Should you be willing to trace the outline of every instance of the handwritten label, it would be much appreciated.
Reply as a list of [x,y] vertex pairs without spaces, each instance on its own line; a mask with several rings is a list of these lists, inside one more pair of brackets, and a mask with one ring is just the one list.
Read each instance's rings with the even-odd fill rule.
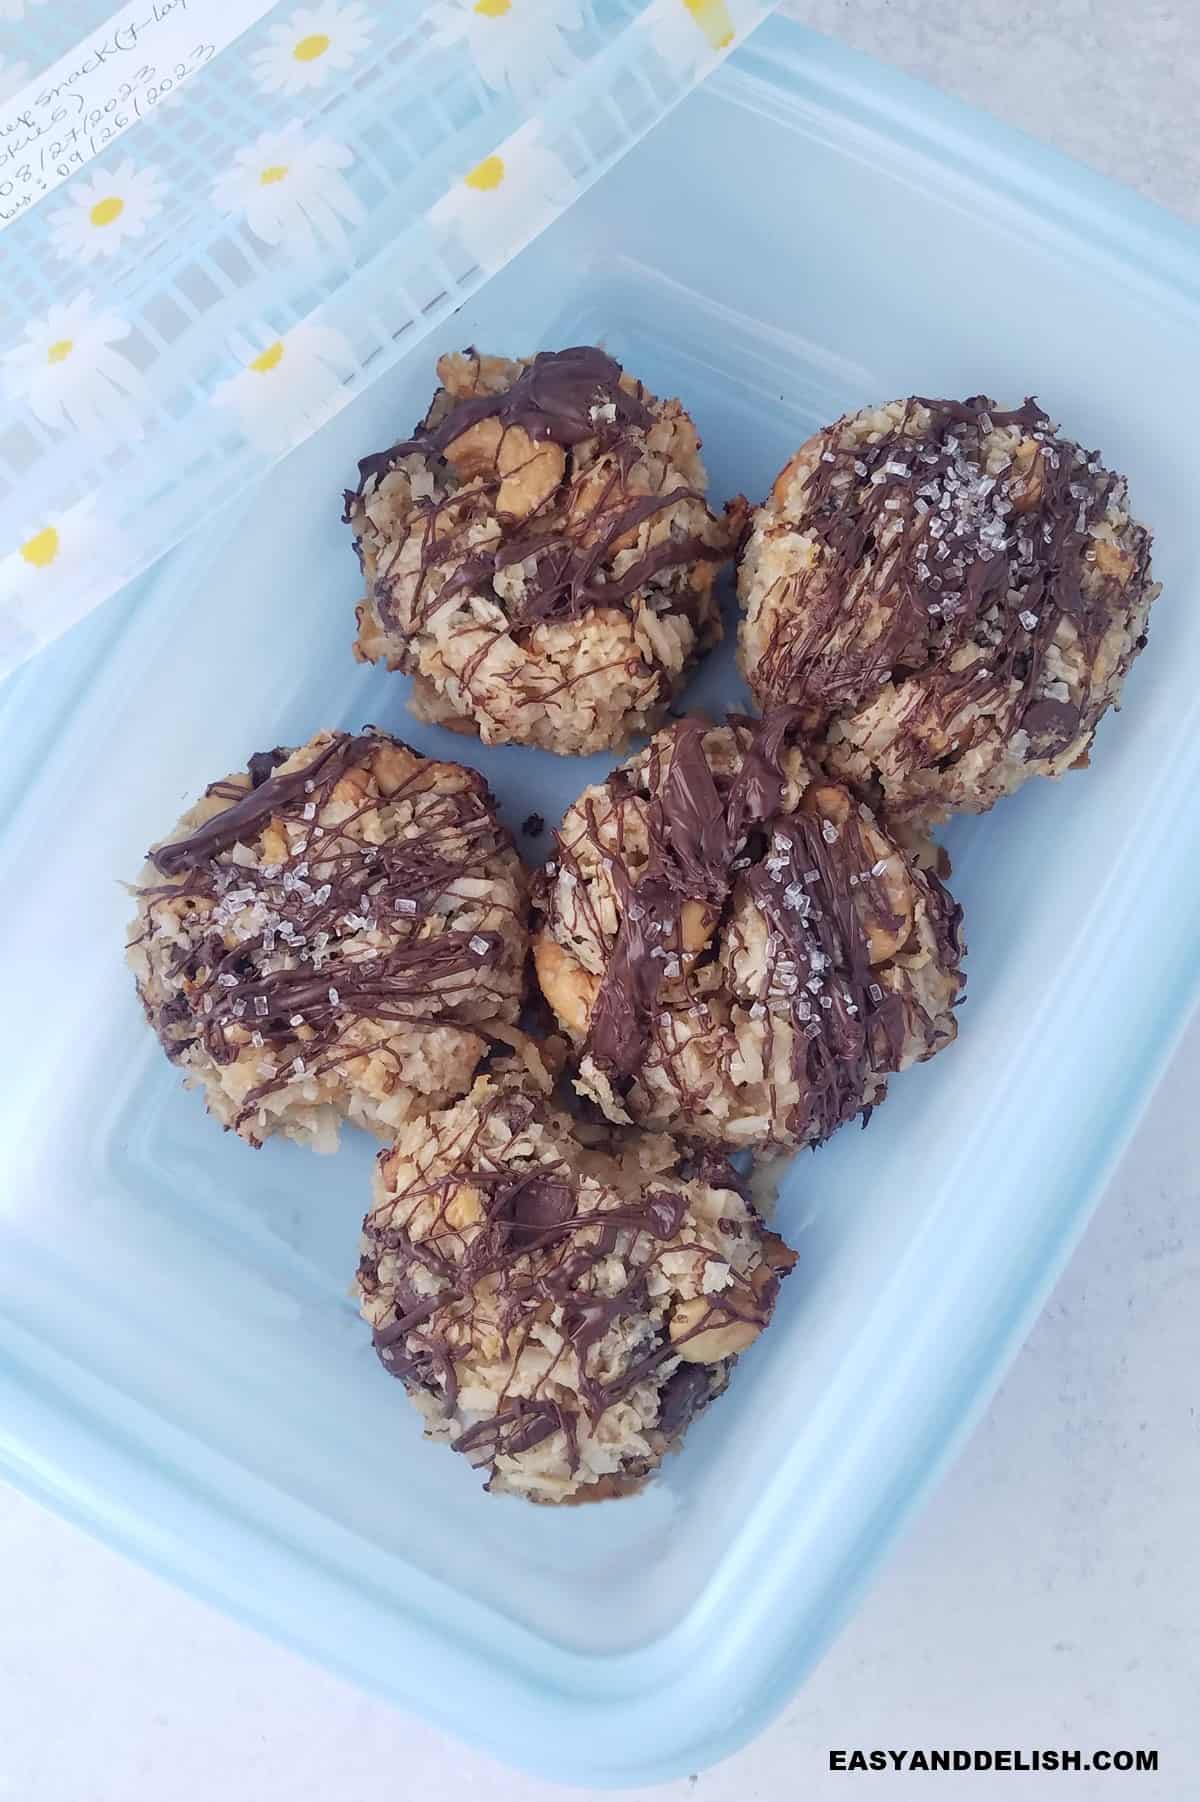
[[122,9],[26,87],[0,105],[0,231],[21,216],[182,87],[240,35],[272,9],[275,0],[132,0]]

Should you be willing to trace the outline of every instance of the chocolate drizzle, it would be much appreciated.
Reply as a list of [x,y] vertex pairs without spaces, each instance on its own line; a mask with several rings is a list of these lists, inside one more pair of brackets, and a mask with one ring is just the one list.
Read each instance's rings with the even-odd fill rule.
[[670,761],[662,791],[656,844],[671,855],[662,859],[664,877],[682,897],[691,895],[719,903],[724,897],[732,851],[731,825],[704,750],[705,722],[692,718],[681,721],[675,730]]
[[435,426],[419,426],[413,436],[359,461],[359,487],[346,501],[361,499],[369,482],[382,476],[408,454],[440,456],[458,437],[487,419],[496,419],[503,428],[520,427],[534,442],[553,442],[567,449],[597,435],[596,408],[612,407],[613,419],[607,425],[647,430],[653,418],[638,392],[631,394],[621,386],[622,367],[597,347],[575,347],[557,352],[539,352],[509,389],[458,399]]
[[151,862],[169,878],[196,869],[247,836],[252,836],[276,813],[286,816],[296,801],[314,792],[317,778],[322,777],[324,786],[332,785],[348,766],[369,752],[373,742],[370,734],[355,738],[338,733],[310,764],[282,776],[262,777],[252,758],[248,768],[252,787],[244,798],[204,823],[185,839],[162,846],[151,853]]
[[[658,573],[702,561],[724,562],[729,556],[728,544],[711,545],[697,534],[684,534],[652,546],[621,575],[603,573],[617,542],[644,522],[687,500],[705,504],[703,491],[679,486],[660,494],[641,495],[604,513],[602,505],[579,524],[591,531],[582,543],[572,532],[547,532],[543,526],[501,548],[488,563],[486,556],[473,559],[468,587],[508,567],[528,562],[524,603],[513,613],[513,624],[519,628],[553,620],[574,619],[595,606],[623,605]],[[445,600],[448,583],[438,594],[439,605]]]
[[[623,1318],[647,1312],[646,1273],[665,1252],[717,1257],[688,1232],[688,1198],[665,1178],[630,1200],[600,1186],[582,1193],[569,1165],[574,1148],[555,1139],[546,1161],[527,1168],[493,1168],[483,1143],[496,1110],[531,1117],[535,1105],[529,1096],[493,1096],[484,1104],[468,1141],[456,1151],[445,1173],[406,1186],[367,1216],[358,1281],[369,1304],[384,1299],[396,1315],[373,1331],[374,1346],[385,1367],[408,1385],[440,1395],[448,1417],[454,1414],[459,1387],[454,1360],[480,1355],[476,1343],[499,1329],[516,1364],[534,1322],[554,1319],[576,1362],[576,1371],[557,1373],[555,1360],[534,1394],[499,1393],[494,1413],[465,1427],[454,1439],[454,1449],[486,1464],[531,1450],[556,1431],[563,1432],[570,1468],[578,1468],[578,1414],[592,1422],[677,1355],[680,1344],[693,1334],[734,1319],[765,1323],[793,1255],[751,1215],[744,1226],[762,1246],[763,1266],[750,1283],[711,1294],[702,1320],[674,1342],[665,1333],[633,1350],[614,1371],[612,1346],[601,1356],[599,1346]],[[666,1379],[659,1429],[672,1437],[721,1373],[705,1366],[702,1381]],[[461,1212],[463,1193],[479,1196],[479,1214]],[[612,1291],[612,1261],[623,1266],[625,1280]],[[478,1319],[481,1295],[487,1297],[488,1316]],[[390,1152],[379,1154],[386,1180]]]
[[[833,718],[873,703],[886,683],[909,681],[913,698],[890,756],[924,764],[932,723],[940,760],[955,759],[981,736],[1006,738],[1022,727],[1029,734],[1028,758],[1051,755],[1095,723],[1107,700],[1072,682],[1070,697],[1046,698],[1048,654],[1064,614],[1072,619],[1089,670],[1109,623],[1136,608],[1148,584],[1150,540],[1142,527],[1130,526],[1127,580],[1119,579],[1096,564],[1092,529],[1125,494],[1122,479],[1101,467],[1099,456],[1060,438],[1033,399],[1007,412],[980,395],[961,402],[913,397],[900,423],[872,443],[853,438],[844,420],[818,435],[797,526],[819,547],[812,565],[790,574],[776,633],[750,674],[756,695],[764,704],[799,704],[807,731],[823,732]],[[1006,459],[989,438],[1003,428],[1015,428],[1020,440]]]
[[[775,969],[794,971],[792,1013],[796,1042],[793,1058],[802,1095],[788,1127],[798,1139],[820,1141],[861,1110],[871,1074],[897,1070],[907,1035],[904,1001],[876,981],[856,893],[867,883],[875,889],[869,900],[872,917],[889,930],[900,925],[881,883],[875,883],[858,821],[844,824],[834,844],[827,841],[820,816],[799,814],[773,824],[770,859],[746,873],[747,888],[770,925],[777,950]],[[854,889],[847,880],[855,864],[860,874]]]
[[[731,720],[739,757],[731,773],[711,762],[705,722],[687,718],[652,743],[643,777],[649,854],[635,881],[604,833],[604,803],[587,802],[588,834],[618,892],[619,925],[591,1011],[583,1055],[617,1084],[637,1079],[651,1047],[670,1074],[685,1114],[703,1105],[703,1096],[692,1094],[673,1047],[675,1011],[705,1012],[705,996],[682,930],[684,904],[700,902],[710,917],[709,957],[723,940],[738,948],[738,896],[751,901],[768,927],[767,971],[761,994],[748,1007],[769,1041],[781,1016],[791,1020],[793,1069],[800,1096],[786,1127],[798,1142],[821,1140],[869,1103],[883,1076],[899,1067],[908,1037],[912,1005],[891,976],[892,955],[872,961],[870,933],[903,937],[907,926],[896,913],[888,882],[901,870],[913,901],[923,901],[941,960],[951,971],[960,958],[959,912],[936,879],[912,868],[894,847],[880,856],[881,835],[842,787],[810,786],[796,811],[784,811],[786,775],[780,758],[797,725],[796,709],[778,709],[759,721]],[[559,835],[556,857],[574,879],[573,896],[586,895],[586,879],[577,854]],[[635,793],[628,767],[610,778],[607,798],[617,816]],[[670,998],[660,1014],[663,983],[670,983]]]
[[[736,532],[709,513],[703,491],[686,485],[669,486],[670,470],[657,469],[654,491],[644,490],[647,442],[656,419],[639,386],[630,393],[618,364],[594,346],[540,353],[507,390],[459,399],[414,435],[361,462],[359,487],[346,495],[346,518],[359,529],[377,483],[407,459],[422,457],[433,476],[434,498],[413,501],[404,529],[421,547],[415,581],[409,560],[398,578],[386,566],[372,584],[370,602],[385,632],[401,641],[400,659],[408,658],[411,639],[462,596],[479,595],[503,609],[509,630],[519,637],[542,625],[577,620],[599,607],[626,608],[649,589],[695,620],[703,638],[719,636],[715,620],[704,611],[706,591],[672,574],[699,564],[729,560]],[[519,431],[535,447],[554,444],[562,451],[560,480],[551,480],[534,504],[511,515],[500,507],[505,476],[513,473],[504,461],[505,434]],[[464,481],[455,464],[456,442],[490,420],[502,430],[490,464]],[[644,524],[672,512],[671,529],[635,556],[625,556]],[[700,511],[698,526],[689,530],[683,508]],[[745,502],[734,508],[739,528]]]
[[[220,1066],[257,1047],[262,1079],[245,1095],[237,1125],[251,1119],[262,1098],[302,1075],[320,1079],[369,1047],[346,1039],[356,1021],[463,1024],[515,1014],[519,984],[519,935],[455,925],[479,906],[457,898],[447,912],[443,900],[458,878],[476,876],[507,856],[518,888],[515,858],[482,777],[464,770],[447,791],[437,785],[439,765],[416,759],[397,787],[371,783],[372,757],[396,742],[373,730],[357,735],[334,733],[303,766],[270,776],[256,756],[244,780],[214,785],[210,793],[232,802],[186,837],[154,850],[150,859],[168,882],[140,891],[157,982],[142,998],[168,1055],[178,1060],[197,1044]],[[408,807],[421,832],[376,845],[357,835],[364,814]],[[154,940],[154,904],[181,898],[188,902],[179,938]],[[356,771],[363,777],[347,786],[332,819],[326,813],[343,778]],[[496,986],[500,969],[512,965],[512,980]],[[291,753],[270,752],[271,769]],[[268,854],[262,835],[270,830],[275,851]]]

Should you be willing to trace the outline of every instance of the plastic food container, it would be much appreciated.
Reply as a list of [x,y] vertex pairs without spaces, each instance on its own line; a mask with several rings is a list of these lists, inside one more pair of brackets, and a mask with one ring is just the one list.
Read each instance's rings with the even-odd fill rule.
[[[995,1385],[1080,1231],[1192,1004],[1200,961],[1189,895],[1200,863],[1198,534],[1193,467],[1200,331],[1200,258],[1190,231],[1044,149],[795,27],[771,23],[465,307],[436,341],[511,351],[600,339],[659,391],[681,393],[701,424],[715,492],[761,494],[787,452],[842,409],[909,392],[1037,394],[1069,431],[1128,472],[1137,510],[1154,525],[1163,595],[1121,715],[1102,726],[1090,773],[1036,786],[948,835],[970,940],[968,996],[955,1049],[899,1079],[866,1134],[851,1130],[789,1168],[777,1220],[801,1254],[772,1326],[659,1480],[630,1502],[554,1512],[484,1495],[466,1463],[422,1441],[417,1416],[378,1365],[348,1293],[374,1144],[350,1132],[331,1160],[274,1142],[258,1155],[215,1130],[145,1031],[119,951],[129,901],[117,882],[199,786],[264,744],[299,742],[318,726],[376,722],[485,769],[514,825],[534,809],[553,819],[599,767],[517,749],[495,752],[407,722],[403,680],[356,666],[348,654],[357,571],[337,510],[356,457],[412,422],[431,387],[432,342],[414,352],[161,568],[28,665],[0,694],[6,1157],[0,1201],[0,1471],[78,1522],[246,1620],[518,1765],[579,1783],[645,1783],[697,1768],[743,1743],[797,1687]],[[696,705],[737,698],[728,652],[694,684]]]

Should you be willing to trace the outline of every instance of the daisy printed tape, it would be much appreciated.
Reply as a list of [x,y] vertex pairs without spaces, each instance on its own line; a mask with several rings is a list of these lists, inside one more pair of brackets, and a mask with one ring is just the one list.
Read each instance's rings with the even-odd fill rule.
[[[216,55],[272,9],[275,0],[133,0],[0,106],[0,232],[61,185],[205,68]],[[95,207],[105,209],[122,208],[121,196],[100,196]]]
[[60,634],[232,500],[449,320],[462,304],[615,163],[761,19],[767,0],[267,0],[135,0],[114,14],[112,0],[0,0],[0,228],[6,227],[0,295],[0,676]]

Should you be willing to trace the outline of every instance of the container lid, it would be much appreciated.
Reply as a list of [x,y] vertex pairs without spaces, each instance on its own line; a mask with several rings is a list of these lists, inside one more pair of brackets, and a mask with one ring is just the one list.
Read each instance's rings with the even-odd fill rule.
[[0,0],[0,673],[15,666],[114,592],[376,380],[559,215],[705,75],[771,8],[757,0],[447,0],[377,5],[358,0],[127,0]]

